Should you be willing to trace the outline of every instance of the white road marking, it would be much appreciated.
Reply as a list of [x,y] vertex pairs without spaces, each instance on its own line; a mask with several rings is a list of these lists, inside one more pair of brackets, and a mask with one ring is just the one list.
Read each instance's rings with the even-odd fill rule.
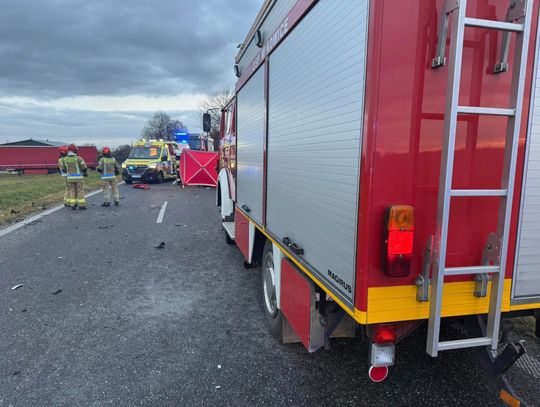
[[161,209],[158,216],[157,221],[156,223],[158,224],[162,223],[165,212],[168,203],[169,202],[165,201],[161,208]]
[[[13,225],[0,230],[0,237],[1,237],[21,228],[46,216],[58,211],[64,208],[64,205],[59,205],[33,216]],[[87,198],[95,195],[103,191],[100,189],[90,193],[84,196]],[[124,184],[126,182],[121,182],[117,184],[120,185]]]

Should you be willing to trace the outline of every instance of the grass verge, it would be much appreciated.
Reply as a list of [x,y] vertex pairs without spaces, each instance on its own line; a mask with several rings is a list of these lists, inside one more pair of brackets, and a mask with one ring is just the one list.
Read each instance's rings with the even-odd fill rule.
[[[0,225],[4,225],[18,221],[33,212],[39,211],[63,202],[64,190],[64,181],[59,174],[27,175],[22,175],[0,174]],[[85,189],[86,193],[100,188],[101,184],[99,173],[92,171],[88,171],[89,176],[84,181]]]

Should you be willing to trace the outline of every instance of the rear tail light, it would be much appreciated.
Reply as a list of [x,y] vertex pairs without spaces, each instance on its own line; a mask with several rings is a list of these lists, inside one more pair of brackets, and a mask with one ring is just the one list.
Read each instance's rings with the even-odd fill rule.
[[373,334],[372,341],[377,344],[388,343],[393,343],[396,341],[397,333],[397,326],[393,324],[382,324],[374,326],[373,330]]
[[383,257],[383,269],[386,274],[393,277],[402,277],[410,274],[414,235],[414,211],[412,206],[404,205],[398,205],[387,208],[385,215],[385,223]]

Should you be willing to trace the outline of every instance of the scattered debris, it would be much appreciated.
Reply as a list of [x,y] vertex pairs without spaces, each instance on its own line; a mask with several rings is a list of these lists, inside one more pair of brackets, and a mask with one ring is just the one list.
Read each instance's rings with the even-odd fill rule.
[[19,211],[18,211],[13,208],[11,208],[11,212],[9,213],[13,214],[17,214],[21,212]]
[[56,291],[52,293],[52,295],[56,295],[62,292],[62,289],[60,289],[56,290]]
[[60,259],[60,260],[64,258],[60,256],[57,258]]
[[159,244],[154,247],[158,249],[163,249],[165,246],[165,242],[160,242]]
[[18,284],[14,286],[10,289],[12,290],[15,290],[19,288],[23,287],[23,284]]
[[43,222],[43,220],[42,219],[39,219],[35,220],[26,224],[25,226],[31,226],[36,224],[39,223]]
[[178,223],[176,223],[175,226],[182,226],[182,224]]
[[131,188],[138,189],[142,189],[146,190],[150,189],[150,186],[147,184],[136,184]]
[[219,385],[214,388],[219,389],[222,387]]
[[27,308],[25,308],[21,310],[22,313],[27,312]]
[[14,221],[14,222],[19,223],[25,220],[23,219],[25,218],[16,218]]
[[217,365],[218,369],[221,369],[222,366],[221,365]]
[[13,376],[16,376],[20,374],[22,372],[20,371],[14,371],[13,374]]

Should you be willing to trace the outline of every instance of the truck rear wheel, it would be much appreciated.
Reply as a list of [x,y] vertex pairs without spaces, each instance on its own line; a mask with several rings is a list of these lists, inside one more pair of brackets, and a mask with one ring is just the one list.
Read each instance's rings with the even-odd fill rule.
[[157,181],[158,184],[162,184],[164,181],[164,176],[163,172],[160,171],[158,174]]
[[277,306],[276,287],[276,276],[274,266],[274,260],[272,246],[272,242],[267,240],[264,247],[262,259],[261,276],[261,288],[262,304],[267,323],[270,331],[275,339],[282,340],[282,315]]

